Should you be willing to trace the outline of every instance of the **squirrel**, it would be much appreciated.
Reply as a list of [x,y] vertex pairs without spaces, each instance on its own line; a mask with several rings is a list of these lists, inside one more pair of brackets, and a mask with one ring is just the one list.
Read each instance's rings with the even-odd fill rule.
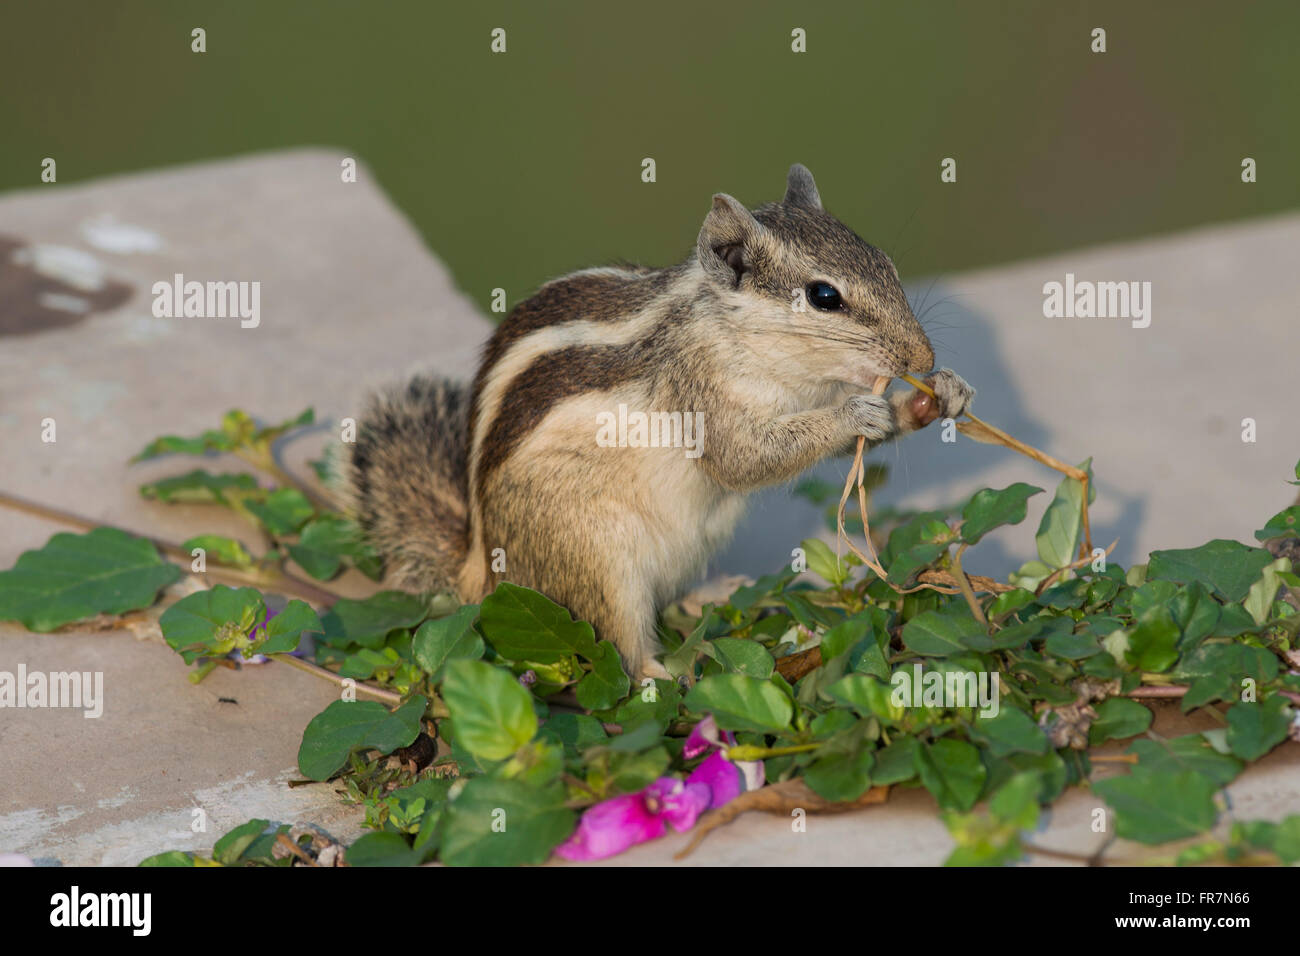
[[[417,592],[453,591],[464,603],[478,602],[502,580],[537,589],[614,643],[634,679],[669,677],[657,658],[657,613],[686,590],[737,526],[749,491],[791,480],[823,458],[853,453],[858,435],[871,447],[967,409],[975,392],[948,368],[932,373],[934,350],[910,307],[892,261],[824,209],[813,175],[798,163],[790,169],[784,199],[750,210],[728,194],[715,194],[692,253],[676,265],[658,269],[630,265],[587,269],[552,280],[514,308],[490,337],[471,385],[426,375],[372,397],[335,480],[335,489],[366,539],[384,559],[389,584]],[[641,427],[622,441],[625,409],[652,413],[672,441],[646,441]],[[935,399],[919,390],[887,396],[872,389],[903,373],[926,374]],[[676,429],[677,415],[693,424],[698,448],[684,451]],[[620,441],[597,440],[617,413]]]

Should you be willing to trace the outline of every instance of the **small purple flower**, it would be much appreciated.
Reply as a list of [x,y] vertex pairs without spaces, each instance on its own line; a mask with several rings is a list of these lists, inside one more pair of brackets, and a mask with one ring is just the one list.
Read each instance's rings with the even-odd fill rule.
[[537,676],[534,670],[529,669],[518,676],[518,682],[524,687],[529,688],[536,684],[537,680]]
[[[265,633],[271,619],[277,616],[281,612],[268,610],[265,617],[252,628],[249,633],[249,642],[255,642],[265,637]],[[255,654],[248,658],[244,658],[241,650],[236,649],[231,651],[227,656],[238,661],[242,664],[263,664],[271,659],[263,654]],[[306,650],[300,646],[288,652],[289,655],[302,658],[306,658]]]

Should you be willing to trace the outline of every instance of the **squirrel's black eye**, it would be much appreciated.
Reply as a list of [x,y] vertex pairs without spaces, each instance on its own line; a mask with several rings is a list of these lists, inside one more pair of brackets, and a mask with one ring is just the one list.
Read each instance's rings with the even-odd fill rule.
[[807,298],[817,309],[825,311],[832,311],[840,309],[843,303],[839,292],[829,283],[819,281],[810,283],[805,289]]

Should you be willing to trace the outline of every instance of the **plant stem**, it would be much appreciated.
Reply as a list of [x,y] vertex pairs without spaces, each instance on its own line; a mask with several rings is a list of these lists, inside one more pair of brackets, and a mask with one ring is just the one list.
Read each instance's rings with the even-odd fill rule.
[[176,543],[112,525],[94,521],[64,510],[51,507],[0,491],[0,506],[22,513],[89,531],[105,527],[148,541],[188,572],[194,574],[202,573],[220,581],[271,587],[316,604],[328,606],[342,596],[282,570],[258,572],[222,567],[195,572],[190,569],[192,555]]
[[767,748],[750,745],[740,745],[729,747],[725,752],[726,758],[734,762],[738,761],[747,762],[815,750],[823,746],[817,742],[811,744],[795,745],[783,747]]
[[989,626],[983,610],[961,565],[961,557],[969,544],[963,543],[957,549],[952,559],[952,565],[956,581],[974,617],[987,631]]
[[246,448],[235,449],[236,456],[274,477],[281,486],[294,488],[303,494],[319,511],[334,511],[334,506],[308,484],[282,467],[275,459],[273,453],[268,450],[265,455],[260,455]]
[[[273,660],[284,663],[342,687],[345,679],[328,669],[285,653],[271,653],[268,657]],[[367,694],[386,703],[397,705],[402,701],[401,695],[393,691],[360,681],[356,681],[355,685],[358,692]]]

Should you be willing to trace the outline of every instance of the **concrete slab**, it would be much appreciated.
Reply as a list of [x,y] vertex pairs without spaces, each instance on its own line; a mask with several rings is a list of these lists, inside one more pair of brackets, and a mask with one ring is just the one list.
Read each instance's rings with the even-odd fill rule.
[[[0,280],[5,315],[24,315],[41,330],[0,336],[0,439],[4,490],[141,533],[180,540],[201,530],[235,535],[254,549],[264,548],[245,522],[222,509],[157,505],[139,498],[138,484],[195,467],[192,459],[162,459],[130,467],[127,460],[157,433],[190,434],[213,426],[225,410],[239,405],[271,422],[315,406],[320,430],[289,447],[286,461],[301,473],[370,386],[424,367],[467,376],[491,327],[361,168],[357,184],[340,183],[340,155],[326,150],[302,150],[24,192],[0,199],[0,234],[28,254]],[[209,848],[215,836],[250,817],[317,822],[344,840],[358,835],[359,819],[327,785],[290,789],[302,728],[337,695],[330,685],[278,664],[215,672],[196,688],[185,679],[186,667],[155,631],[140,641],[126,630],[97,632],[78,626],[52,635],[29,635],[13,624],[0,624],[0,669],[103,671],[106,703],[98,720],[67,710],[0,711],[0,848],[63,864],[130,864],[166,848]],[[156,318],[151,285],[179,272],[192,279],[261,282],[261,322],[241,329],[238,319]],[[0,511],[0,567],[66,527]],[[242,470],[241,462],[219,458],[202,464],[212,470]],[[207,833],[190,831],[195,807],[207,811]],[[41,442],[42,419],[56,420],[55,443]],[[357,574],[340,589],[360,594],[372,588]]]
[[[0,438],[3,489],[138,531],[175,539],[203,530],[250,538],[242,521],[212,509],[163,507],[139,500],[136,485],[190,465],[174,459],[128,467],[127,459],[154,434],[198,432],[237,404],[271,421],[315,405],[322,431],[293,445],[288,462],[301,472],[369,386],[425,366],[468,376],[489,326],[363,171],[357,184],[340,183],[338,153],[306,149],[0,197],[0,241],[27,254],[0,276],[5,315],[19,316],[0,339]],[[979,389],[979,414],[1066,460],[1093,455],[1100,488],[1094,519],[1098,542],[1121,537],[1120,561],[1142,559],[1150,548],[1190,546],[1216,536],[1244,538],[1291,498],[1284,480],[1300,451],[1300,436],[1286,412],[1293,404],[1294,303],[1300,296],[1300,277],[1289,265],[1300,250],[1300,215],[1073,253],[950,278],[929,291],[940,361],[958,369]],[[345,840],[358,833],[357,813],[341,805],[328,785],[288,789],[302,728],[334,695],[329,686],[278,665],[215,673],[197,688],[184,681],[185,666],[155,635],[79,626],[41,637],[0,623],[0,669],[103,670],[108,703],[97,721],[69,711],[4,711],[0,726],[0,848],[67,864],[129,864],[162,849],[210,846],[214,835],[250,816],[320,823]],[[887,805],[847,816],[812,818],[807,833],[792,841],[788,821],[751,814],[711,836],[689,863],[940,863],[951,845],[927,794],[903,791]],[[977,487],[1026,480],[1051,488],[1055,476],[1010,453],[961,440],[946,446],[934,429],[875,456],[892,464],[893,479],[878,502],[922,507],[961,500]],[[719,569],[755,573],[772,570],[820,523],[813,510],[780,489],[763,495]],[[1140,330],[1119,319],[1044,319],[1042,285],[1069,272],[1080,279],[1152,281],[1153,323]],[[262,282],[262,315],[258,328],[241,329],[237,320],[155,318],[150,287],[178,272],[191,279]],[[1230,791],[1240,816],[1274,818],[1294,809],[1300,747],[1289,743],[1244,776]],[[1059,803],[1036,842],[1051,848],[1090,854],[1099,839],[1088,827],[1096,800],[1079,790]],[[970,554],[969,570],[1001,574],[1033,554],[1032,536],[1045,496],[1021,529],[1000,532]],[[0,511],[0,567],[62,528]],[[666,864],[685,837],[637,848],[617,864]],[[1239,441],[1243,417],[1257,419],[1258,443]],[[195,806],[208,811],[208,833],[190,833]],[[57,420],[57,442],[40,441],[45,417]],[[823,465],[822,474],[840,478],[847,463]],[[1180,733],[1175,710],[1160,719]]]

